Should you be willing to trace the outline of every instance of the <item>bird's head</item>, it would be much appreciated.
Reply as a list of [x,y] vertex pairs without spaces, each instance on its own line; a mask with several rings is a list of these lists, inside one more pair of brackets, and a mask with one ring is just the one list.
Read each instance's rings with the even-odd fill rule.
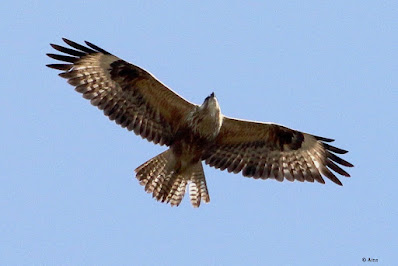
[[214,107],[218,106],[218,102],[216,97],[215,96],[214,92],[213,92],[208,96],[206,97],[202,105],[202,107],[211,108],[212,106]]
[[209,112],[212,114],[215,114],[220,112],[220,107],[213,91],[208,97],[206,97],[203,103],[200,107],[201,110]]
[[206,97],[202,105],[196,107],[192,111],[187,114],[187,122],[189,127],[198,135],[204,138],[213,139],[219,134],[223,119],[219,105],[214,93],[212,93],[207,97]]

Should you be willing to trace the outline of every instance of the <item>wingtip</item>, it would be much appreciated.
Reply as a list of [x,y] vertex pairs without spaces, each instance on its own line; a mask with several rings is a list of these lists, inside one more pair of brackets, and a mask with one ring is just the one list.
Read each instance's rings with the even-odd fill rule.
[[47,56],[53,59],[56,59],[59,55],[51,53],[46,53]]
[[58,64],[46,64],[46,68],[47,67],[54,69],[58,69],[59,71]]
[[62,40],[67,44],[73,47],[73,44],[76,43],[68,39],[63,37]]
[[331,181],[340,186],[343,186],[342,182],[337,178],[333,179],[330,179]]
[[84,41],[86,45],[92,49],[94,49],[94,51],[104,53],[102,54],[107,54],[111,55],[109,54],[112,54],[107,51],[92,43],[88,41]]
[[319,136],[313,135],[316,139],[321,141],[328,142],[333,142],[336,140],[329,138],[327,138]]

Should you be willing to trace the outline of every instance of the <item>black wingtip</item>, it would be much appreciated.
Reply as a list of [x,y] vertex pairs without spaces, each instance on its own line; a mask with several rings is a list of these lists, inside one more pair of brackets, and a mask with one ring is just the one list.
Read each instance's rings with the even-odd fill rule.
[[327,150],[326,149],[326,154],[327,158],[328,158],[333,161],[341,165],[348,167],[353,167],[353,164],[352,164],[345,160],[332,153]]
[[322,141],[327,142],[331,142],[336,141],[334,139],[322,137],[314,135],[313,135],[316,139]]
[[80,58],[76,57],[68,56],[55,54],[49,53],[46,55],[56,60],[72,63],[75,63]]
[[325,148],[326,149],[333,152],[340,154],[345,154],[349,151],[339,148],[335,147],[326,143],[322,143]]
[[68,39],[64,38],[62,38],[63,41],[70,46],[78,50],[79,51],[89,54],[96,53],[99,51],[94,50],[79,44]]
[[64,42],[68,44],[68,42],[72,42],[72,41],[64,37],[62,39]]
[[328,167],[337,173],[343,176],[350,177],[350,175],[344,170],[337,165],[331,160],[330,159],[326,159],[326,163],[327,167]]
[[336,184],[340,186],[343,186],[342,182],[340,180],[336,178],[337,179],[331,179],[333,183],[334,182]]
[[72,46],[71,43],[75,43],[74,42],[68,39],[63,37],[62,39],[64,43],[65,43]]
[[99,52],[103,53],[104,54],[110,54],[109,52],[105,50],[90,42],[86,41],[85,40],[86,45],[87,45],[91,48],[98,51]]
[[53,69],[59,70],[66,71],[70,70],[73,66],[72,64],[47,64],[46,66]]

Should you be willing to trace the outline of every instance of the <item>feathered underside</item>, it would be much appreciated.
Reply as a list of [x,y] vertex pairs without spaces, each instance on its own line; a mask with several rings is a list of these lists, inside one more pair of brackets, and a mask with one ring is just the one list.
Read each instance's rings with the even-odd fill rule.
[[76,87],[76,91],[82,93],[84,98],[90,100],[93,105],[104,111],[104,114],[121,126],[133,131],[144,138],[155,143],[170,145],[173,140],[175,130],[181,118],[195,106],[179,96],[160,82],[148,72],[117,57],[87,41],[87,47],[66,39],[62,40],[72,48],[51,44],[54,49],[66,55],[52,54],[46,54],[51,58],[62,61],[62,64],[49,64],[48,67],[63,71],[60,76],[67,79],[70,84]]
[[[63,41],[72,48],[51,44],[52,48],[64,54],[47,54],[52,58],[63,62],[59,64],[51,64],[46,66],[63,71],[59,75],[67,80],[79,92],[95,106],[102,110],[111,120],[153,143],[170,146],[169,150],[153,158],[136,169],[137,177],[147,192],[151,193],[156,200],[179,206],[188,184],[192,206],[198,207],[201,201],[210,202],[201,161],[215,168],[235,173],[241,172],[243,176],[263,179],[272,178],[282,182],[285,178],[290,181],[294,180],[325,183],[323,175],[337,184],[343,185],[334,173],[349,177],[348,173],[339,166],[353,167],[353,165],[335,154],[344,154],[348,151],[327,144],[334,140],[304,133],[274,124],[240,120],[226,117],[222,115],[213,94],[209,96],[201,107],[191,104],[164,85],[148,72],[119,58],[91,43],[87,42],[84,46],[63,38]],[[194,117],[195,110],[202,110],[209,103],[214,105],[207,117]],[[194,122],[199,124],[190,127]]]
[[325,176],[338,185],[343,185],[331,170],[346,177],[350,176],[347,172],[337,165],[338,164],[348,167],[352,167],[352,164],[342,159],[335,154],[344,154],[348,151],[334,147],[326,143],[334,141],[331,139],[315,136],[277,125],[240,120],[224,117],[223,125],[219,135],[214,144],[207,148],[202,157],[207,164],[218,169],[236,173],[242,172],[243,176],[263,179],[272,178],[282,182],[285,179],[292,181],[297,180],[302,182],[304,181],[326,183],[321,175]]

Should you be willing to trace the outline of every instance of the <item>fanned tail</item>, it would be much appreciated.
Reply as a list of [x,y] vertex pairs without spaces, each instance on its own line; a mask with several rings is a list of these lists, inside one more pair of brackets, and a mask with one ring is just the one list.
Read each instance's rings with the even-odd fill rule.
[[185,194],[187,184],[189,184],[189,191],[191,203],[194,207],[199,207],[202,200],[207,203],[210,201],[201,161],[188,167],[182,171],[178,171],[177,168],[178,162],[170,149],[169,149],[144,163],[135,170],[137,179],[139,180],[141,185],[145,186],[145,191],[152,194],[155,199],[159,201],[169,203],[173,206],[178,206],[181,202]]

